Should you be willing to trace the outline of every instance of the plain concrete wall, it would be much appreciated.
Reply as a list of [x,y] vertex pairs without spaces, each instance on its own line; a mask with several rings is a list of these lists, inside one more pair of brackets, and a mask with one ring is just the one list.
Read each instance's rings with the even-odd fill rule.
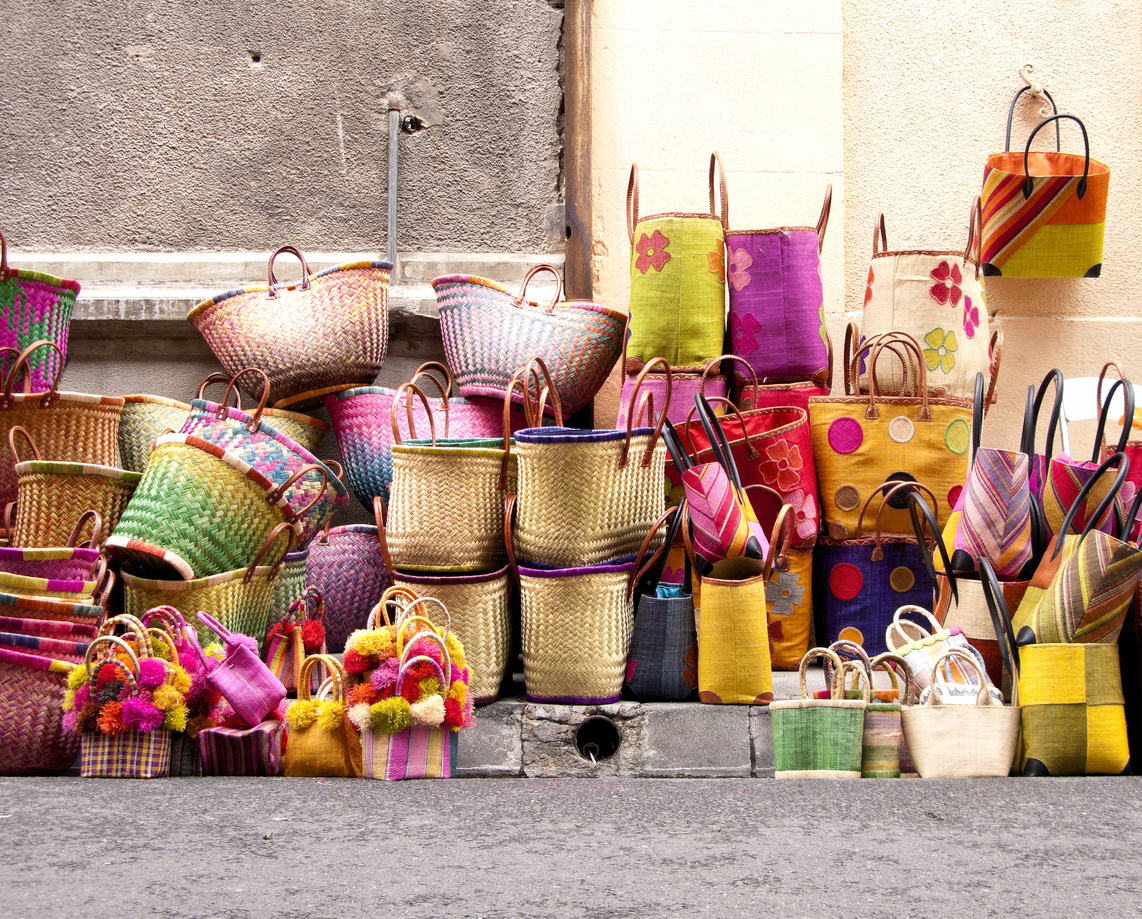
[[[1102,276],[1097,279],[987,279],[987,306],[1007,340],[998,384],[999,401],[983,430],[986,443],[1017,448],[1026,387],[1057,365],[1069,377],[1096,375],[1106,358],[1120,357],[1127,373],[1142,378],[1142,362],[1137,355],[1142,329],[1135,283],[1142,268],[1142,214],[1137,207],[1142,178],[1142,3],[1088,0],[1005,6],[984,0],[845,0],[844,50],[846,311],[859,320],[871,251],[874,214],[885,211],[891,248],[963,248],[969,203],[980,191],[986,155],[1002,150],[1008,106],[1022,82],[1015,72],[1030,61],[1061,110],[1082,117],[1090,135],[1091,155],[1111,165]],[[1038,118],[1039,106],[1024,100],[1020,100],[1012,135],[1012,146],[1021,149]],[[1075,125],[1063,122],[1063,150],[1082,153],[1081,137]],[[1075,452],[1089,455],[1094,426],[1072,430]],[[1035,140],[1036,149],[1054,142],[1048,127]]]
[[3,7],[4,41],[0,43],[0,176],[0,228],[15,246],[39,250],[271,250],[289,241],[308,251],[384,251],[387,214],[387,93],[396,91],[427,128],[401,140],[399,244],[402,249],[545,252],[562,228],[560,39],[562,11],[544,0],[412,0],[405,2],[250,0],[228,3],[175,0],[115,3],[8,0]]

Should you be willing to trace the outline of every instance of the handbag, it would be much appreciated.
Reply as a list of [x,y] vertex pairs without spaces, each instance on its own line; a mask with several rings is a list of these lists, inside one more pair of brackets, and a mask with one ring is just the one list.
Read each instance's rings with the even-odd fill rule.
[[[626,209],[628,234],[630,242],[630,318],[624,360],[635,359],[647,364],[659,356],[673,367],[700,367],[722,351],[725,328],[725,252],[724,229],[729,215],[724,173],[717,152],[710,158],[709,181],[709,213],[668,213],[639,217],[639,173],[637,163],[631,166]],[[720,173],[721,217],[716,213],[714,173]]]
[[[1121,493],[1125,503],[1129,503],[1131,497],[1129,493],[1132,488],[1134,496],[1142,490],[1142,440],[1129,440],[1123,445],[1120,437],[1118,448],[1108,445],[1104,440],[1101,445],[1101,455],[1103,459],[1109,458],[1115,452],[1124,452],[1129,460],[1129,469],[1126,482]],[[1099,375],[1096,393],[1096,411],[1099,415],[1109,400],[1104,401],[1102,394],[1103,381],[1108,370],[1114,368],[1120,379],[1125,376],[1117,361],[1110,360],[1102,368]],[[1142,535],[1142,523],[1137,522],[1131,532],[1123,531],[1122,537],[1137,541]],[[1125,398],[1124,401],[1124,414],[1122,420],[1125,427]]]
[[[860,331],[865,340],[893,331],[905,332],[923,343],[922,359],[927,373],[927,385],[938,395],[970,398],[976,372],[991,376],[993,364],[998,365],[1000,353],[991,354],[989,321],[980,278],[979,198],[971,206],[967,244],[962,252],[915,250],[887,251],[884,214],[878,214],[874,225],[873,254],[867,282]],[[902,375],[896,367],[880,365],[874,360],[881,387],[897,392],[902,386]]]
[[[813,450],[824,522],[833,538],[842,538],[855,531],[862,502],[889,481],[914,481],[926,485],[937,497],[937,521],[947,518],[966,479],[971,427],[971,402],[956,398],[937,398],[930,394],[919,344],[909,336],[902,343],[919,361],[916,395],[881,396],[876,372],[872,375],[869,395],[817,397],[809,399]],[[907,503],[902,499],[885,511],[884,529],[894,532],[907,532]],[[886,342],[873,345],[871,364],[874,368]]]
[[[208,672],[207,681],[230,705],[238,716],[249,726],[256,725],[274,711],[287,694],[283,684],[257,656],[257,642],[247,636],[241,636],[231,632],[205,612],[199,611],[196,617],[222,639],[225,647],[225,658]],[[205,668],[206,661],[199,648],[200,657]]]
[[[452,275],[435,278],[432,283],[436,294],[444,353],[464,397],[488,397],[501,400],[509,395],[511,377],[531,359],[539,356],[550,370],[560,401],[569,416],[588,404],[606,380],[622,349],[627,320],[624,312],[586,301],[559,301],[563,278],[553,265],[537,265],[528,272],[517,296],[495,281],[466,275]],[[540,271],[555,275],[556,287],[552,301],[542,308],[525,299],[527,285]]]
[[[392,264],[380,261],[361,261],[340,265],[311,275],[303,254],[293,246],[282,246],[269,257],[267,285],[226,292],[197,304],[187,315],[231,377],[248,367],[260,368],[270,377],[270,402],[278,408],[297,407],[317,401],[330,388],[373,383],[384,361],[388,343],[388,291]],[[295,256],[302,262],[302,280],[296,284],[278,283],[273,271],[274,261],[284,252]],[[252,389],[245,389],[253,399],[261,395]]]
[[[983,223],[983,271],[986,276],[1031,277],[1100,277],[1102,265],[1103,242],[1110,171],[1109,165],[1091,158],[1088,134],[1082,121],[1072,115],[1055,113],[1039,122],[1029,135],[1023,155],[1010,151],[1011,123],[1016,102],[1027,86],[1017,92],[1009,112],[1005,152],[988,155],[983,176],[982,201]],[[1064,119],[1076,122],[1083,133],[1084,155],[1059,152],[1058,122]],[[1055,121],[1056,125],[1056,152],[1031,152],[1031,144],[1039,130]]]
[[729,294],[729,340],[734,352],[742,357],[757,376],[770,380],[807,380],[828,364],[820,258],[831,208],[832,186],[827,184],[823,206],[816,227],[797,226],[760,230],[726,230],[725,239]]
[[[666,585],[661,580],[667,552],[680,532],[686,513],[684,505],[667,509],[647,535],[636,557],[628,590],[634,597],[634,624],[627,661],[624,683],[642,701],[681,701],[691,696],[698,687],[697,670],[698,658],[697,635],[694,622],[694,601],[690,566],[685,564],[685,579],[681,585]],[[670,521],[665,541],[644,565],[644,558],[653,536],[662,525]]]
[[[79,737],[61,728],[62,714],[61,705],[67,691],[68,676],[75,669],[77,653],[86,653],[86,644],[75,640],[38,639],[29,634],[19,636],[25,640],[17,644],[10,638],[0,641],[0,776],[45,772],[62,772],[73,764],[79,749]],[[12,619],[0,619],[0,628],[6,632],[15,627]]]
[[[819,539],[814,552],[814,591],[817,598],[818,638],[832,643],[840,639],[849,639],[861,644],[871,656],[890,650],[883,637],[891,622],[890,611],[904,605],[931,606],[933,594],[933,583],[923,561],[922,539],[910,533],[884,533],[883,518],[893,501],[915,489],[931,494],[926,487],[917,483],[889,483],[879,487],[864,502],[853,538],[840,540],[824,537]],[[880,492],[884,492],[877,511],[874,534],[865,535],[864,517],[873,500]]]
[[[361,745],[357,730],[347,716],[345,671],[337,659],[329,655],[316,655],[305,658],[298,681],[298,698],[286,711],[287,741],[283,759],[283,775],[317,777],[324,776],[358,778],[362,777],[362,760]],[[332,699],[311,699],[310,676],[313,667],[319,664],[325,668],[332,685]]]
[[[1038,388],[1034,393],[1034,398],[1025,408],[1020,450],[1030,457],[1029,468],[1029,490],[1041,507],[1056,434],[1061,416],[1064,381],[1063,374],[1056,368],[1046,374]],[[1044,453],[1038,453],[1036,446],[1036,429],[1041,408],[1047,392],[1048,384],[1054,388],[1053,405],[1048,424]]]
[[[288,693],[296,690],[302,663],[309,654],[328,654],[323,623],[325,608],[324,600],[318,588],[309,586],[302,595],[292,602],[285,617],[268,628],[263,646],[262,658],[271,672],[282,684]],[[316,691],[318,684],[316,673],[311,672],[311,691]]]
[[204,776],[275,776],[279,774],[282,754],[283,722],[276,720],[266,720],[252,727],[246,728],[211,727],[201,730],[196,737]]
[[[844,664],[835,653],[825,648],[812,648],[803,657],[799,667],[801,699],[775,701],[771,705],[776,778],[857,778],[861,776],[864,723],[869,691],[866,687],[863,699],[847,699],[844,687]],[[822,656],[832,663],[834,670],[828,699],[812,698],[807,688],[806,673],[808,663]]]
[[[320,419],[306,414],[262,405],[260,398],[257,412],[263,425],[282,434],[311,453],[316,452],[330,426]],[[229,395],[232,391],[235,398],[235,409],[242,413],[241,390],[231,384],[233,377],[223,372],[216,372],[205,377],[199,386],[194,399],[205,402],[205,391],[211,384],[223,384],[227,387],[222,404],[228,407]],[[246,368],[238,374],[253,372],[265,378],[264,372],[255,368]],[[177,425],[167,425],[178,431],[186,419],[184,416]],[[268,399],[267,388],[263,382],[262,395]],[[224,416],[218,404],[213,404],[220,417]],[[162,430],[156,430],[151,441],[160,434]],[[185,411],[190,411],[189,405]]]
[[[666,406],[666,418],[677,426],[686,422],[688,412],[694,404],[695,397],[700,394],[712,399],[725,399],[727,392],[726,378],[719,374],[707,374],[708,365],[700,373],[680,371],[672,368],[669,378],[663,373],[652,373],[643,378],[639,389],[641,396],[635,419],[635,426],[641,426],[643,405],[649,406],[646,424],[650,427],[654,421],[654,406]],[[615,427],[619,430],[625,428],[629,414],[634,409],[633,402],[635,391],[643,366],[641,362],[632,360],[627,363],[620,399],[618,418]],[[665,397],[668,383],[671,389],[669,400]]]

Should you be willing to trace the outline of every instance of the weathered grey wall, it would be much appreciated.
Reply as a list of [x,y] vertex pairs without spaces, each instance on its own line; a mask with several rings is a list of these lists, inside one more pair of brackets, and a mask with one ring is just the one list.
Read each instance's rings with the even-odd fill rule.
[[3,0],[0,51],[0,228],[20,249],[267,250],[289,241],[307,250],[384,251],[386,234],[387,92],[399,92],[427,129],[402,139],[399,239],[401,249],[538,252],[550,249],[552,206],[561,200],[559,43],[562,15],[559,0],[404,0],[130,0],[116,3]]

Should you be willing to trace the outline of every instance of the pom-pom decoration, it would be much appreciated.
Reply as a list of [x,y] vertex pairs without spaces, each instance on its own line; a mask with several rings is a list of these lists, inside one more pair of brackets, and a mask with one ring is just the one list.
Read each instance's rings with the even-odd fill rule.
[[414,704],[410,706],[410,713],[412,724],[431,727],[438,727],[444,722],[445,708],[444,701],[440,695],[434,694],[426,696]]
[[188,717],[188,711],[185,705],[179,704],[166,713],[162,726],[171,731],[178,732],[186,731]]
[[371,706],[366,703],[358,703],[350,707],[348,711],[348,718],[360,734],[371,729],[372,725]]
[[167,680],[168,665],[161,660],[150,658],[140,660],[138,683],[141,688],[155,690]]
[[394,687],[399,673],[399,664],[396,658],[390,658],[383,661],[370,675],[370,682],[376,690],[381,691],[387,688]]
[[388,734],[398,733],[411,725],[412,721],[410,704],[403,698],[399,697],[394,697],[375,704],[371,708],[371,718],[373,727],[382,732]]
[[306,652],[315,652],[319,651],[325,641],[325,632],[321,622],[314,620],[310,620],[305,622],[302,628],[302,639]]
[[369,668],[369,663],[367,659],[354,649],[348,649],[344,652],[343,659],[343,666],[347,673],[351,673],[358,674],[366,672]]
[[149,732],[159,728],[164,722],[164,713],[149,701],[140,697],[138,698],[131,698],[122,703],[122,719],[127,728]]
[[129,728],[124,724],[122,706],[116,700],[102,704],[97,722],[99,730],[108,735],[115,735],[125,733]]
[[301,730],[309,727],[315,722],[318,716],[318,702],[314,700],[299,700],[291,704],[287,711],[286,716],[289,727],[294,730]]
[[354,706],[361,704],[372,705],[378,701],[378,696],[377,691],[371,683],[363,683],[353,687],[349,694],[349,705]]

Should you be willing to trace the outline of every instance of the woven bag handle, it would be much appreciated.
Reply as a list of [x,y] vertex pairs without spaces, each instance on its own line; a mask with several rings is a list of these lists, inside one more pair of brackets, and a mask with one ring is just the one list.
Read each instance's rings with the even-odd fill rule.
[[278,283],[273,270],[274,262],[279,255],[285,253],[291,254],[297,257],[301,263],[302,271],[302,277],[298,288],[304,291],[310,289],[310,272],[304,256],[299,249],[291,245],[286,245],[275,251],[271,256],[268,263],[268,280],[267,299],[275,299],[279,297],[277,289]]
[[436,432],[435,423],[429,401],[423,391],[414,382],[406,382],[397,387],[390,409],[390,421],[395,444],[402,444],[398,420],[398,405],[401,401],[402,392],[410,439],[417,439],[416,435],[412,401],[413,394],[419,398],[425,410],[429,424],[431,436],[431,445],[436,446]]
[[293,617],[293,621],[298,622],[313,621],[322,622],[325,612],[325,602],[321,592],[315,585],[309,585],[303,593],[292,602],[286,615]]
[[510,567],[517,587],[521,585],[519,569],[514,547],[514,534],[513,521],[517,495],[508,493],[505,497],[504,532],[505,549]]
[[[897,653],[888,651],[874,657],[870,662],[871,671],[879,669],[886,671],[890,676],[894,689],[896,687],[901,706],[910,704],[909,700],[916,694],[916,687],[914,675],[911,667],[905,659]],[[898,678],[903,680],[904,686],[902,692],[897,684]]]
[[291,511],[286,522],[301,520],[308,515],[322,498],[329,485],[329,471],[320,463],[311,463],[303,466],[290,475],[284,482],[268,494],[266,500],[271,505],[277,503],[291,486],[311,472],[316,471],[321,475],[321,483],[310,500],[303,508],[296,512]]
[[272,569],[269,576],[269,580],[275,580],[284,564],[285,558],[295,544],[297,532],[293,524],[288,521],[284,521],[273,528],[256,555],[251,565],[248,566],[242,582],[249,583],[252,579],[260,564],[266,554],[283,531],[287,533],[287,544],[286,549],[281,558]]
[[[229,384],[231,378],[222,372],[214,372],[207,376],[200,384],[195,396],[195,400],[205,400],[205,391],[209,385],[216,384]],[[235,388],[234,393],[236,401],[235,407],[240,411],[242,410],[241,397],[240,389]],[[225,407],[226,398],[219,404]]]
[[[915,339],[910,336],[903,336],[899,343],[913,352],[916,358],[919,377],[918,384],[920,403],[920,409],[917,415],[917,422],[931,422],[931,415],[926,369],[922,351]],[[881,350],[891,343],[886,341],[880,341],[873,347],[869,368],[869,406],[865,412],[865,418],[872,420],[879,418],[879,411],[876,401],[879,394],[876,367]]]
[[626,206],[626,212],[628,235],[630,244],[633,248],[635,243],[634,232],[638,222],[639,204],[639,175],[637,162],[633,162],[631,168],[628,183]]
[[831,211],[832,195],[833,189],[830,181],[826,186],[826,191],[820,215],[815,228],[818,236],[819,243],[818,247],[819,255],[823,250],[825,236]]
[[405,623],[414,619],[422,620],[431,624],[434,628],[438,628],[426,611],[414,613],[414,609],[419,606],[427,607],[434,604],[444,616],[443,636],[447,636],[451,629],[449,613],[445,604],[436,597],[424,596],[419,596],[398,610],[397,617],[395,623],[399,630],[403,629]]
[[[705,397],[707,402],[723,404],[729,409],[720,419],[724,420],[731,417],[736,417],[741,427],[742,435],[745,446],[745,459],[753,461],[760,457],[760,452],[753,442],[748,431],[745,418],[740,409],[730,400],[724,397],[716,396]],[[691,456],[696,457],[699,452],[694,443],[691,433],[692,427],[698,407],[697,403],[689,411],[681,435],[685,442]]]
[[[114,664],[119,666],[127,677],[132,686],[133,691],[137,691],[137,677],[139,673],[139,660],[134,650],[123,639],[110,635],[101,635],[90,641],[84,656],[84,666],[89,675],[89,685],[95,687],[99,670],[106,664]],[[127,655],[131,667],[116,657],[114,650],[109,650],[108,655],[102,659],[92,668],[92,660],[97,649],[105,648],[112,649],[117,649]]]
[[[895,626],[900,628],[901,634],[905,634],[903,628],[901,628],[902,616],[906,614],[918,614],[927,619],[933,631],[925,633],[924,637],[930,637],[942,631],[943,627],[931,612],[923,607],[913,604],[901,605],[895,612],[892,621]],[[924,628],[917,623],[911,623],[919,628]]]
[[968,235],[963,257],[964,263],[975,262],[975,277],[977,281],[980,277],[982,261],[982,219],[981,198],[977,195],[972,204],[969,216]]
[[98,555],[89,572],[89,577],[84,580],[92,580],[95,584],[94,593],[98,594],[105,578],[111,573],[108,568],[107,561],[103,555]]
[[15,436],[18,434],[23,437],[27,445],[30,447],[34,461],[40,461],[42,457],[36,445],[29,432],[23,426],[15,425],[9,429],[7,438],[9,447],[13,458],[13,467],[21,462],[15,442]]
[[5,282],[9,280],[10,275],[10,271],[7,260],[7,251],[6,240],[0,231],[0,282]]
[[15,528],[15,516],[16,504],[14,500],[6,503],[4,507],[3,523],[6,539],[12,540]]
[[548,263],[542,263],[532,267],[524,277],[519,292],[512,301],[513,306],[520,308],[524,306],[527,286],[537,274],[545,272],[552,274],[556,279],[555,293],[551,302],[544,307],[544,312],[548,315],[553,315],[556,306],[559,302],[563,284],[562,276],[557,267]]
[[212,631],[221,638],[224,644],[228,649],[239,643],[233,632],[229,630],[216,619],[206,612],[199,610],[196,615],[197,619],[204,624]]
[[84,525],[89,519],[92,523],[92,535],[86,544],[93,548],[97,546],[102,526],[102,517],[97,511],[90,509],[83,512],[78,519],[65,545],[69,548],[76,548],[81,547],[78,542],[79,537]]
[[[851,661],[859,663],[867,672],[871,673],[871,661],[862,646],[856,642],[846,639],[839,639],[831,644],[829,648],[844,663]],[[831,685],[834,674],[831,662],[826,658],[823,663],[823,673],[825,680],[825,688],[828,689]]]
[[161,605],[147,610],[141,618],[144,624],[149,627],[155,622],[163,623],[177,632],[186,635],[186,630],[190,628],[179,610],[171,605]]
[[842,662],[836,654],[827,648],[816,647],[807,651],[800,661],[799,670],[799,680],[802,700],[809,700],[811,696],[807,685],[806,674],[809,663],[819,658],[824,658],[832,664],[834,674],[832,683],[829,688],[831,699],[844,699],[844,688],[841,680]]
[[[46,408],[59,399],[58,386],[65,361],[64,354],[58,345],[46,339],[40,339],[28,345],[18,356],[16,361],[4,382],[3,396],[0,400],[0,409],[10,409],[15,401],[12,395],[12,389],[21,369],[27,371],[27,363],[33,353],[43,347],[48,347],[54,350],[58,356],[58,369],[52,381],[50,389],[40,397],[41,407]],[[30,395],[30,372],[24,372],[23,395]]]
[[97,633],[98,636],[113,635],[116,628],[123,627],[137,641],[139,646],[138,655],[143,658],[153,658],[154,654],[152,645],[146,631],[146,627],[140,619],[130,614],[121,614],[104,620]]
[[980,686],[976,699],[976,705],[988,706],[997,704],[991,696],[989,689],[990,684],[985,671],[979,660],[973,655],[959,648],[953,648],[945,651],[938,656],[933,664],[931,683],[931,688],[926,705],[941,705],[940,696],[936,689],[938,683],[948,684],[942,665],[947,661],[953,661],[962,666],[966,664],[974,670],[980,681]]
[[989,358],[990,380],[983,408],[985,418],[990,408],[997,401],[996,385],[1003,352],[1004,334],[1002,329],[994,329],[989,344]]
[[306,657],[302,664],[297,683],[297,697],[299,701],[309,701],[311,694],[311,674],[313,667],[319,664],[323,666],[334,683],[336,700],[341,701],[344,697],[344,690],[346,679],[345,672],[341,664],[336,658],[326,654],[318,654]]
[[872,501],[879,492],[884,492],[875,518],[874,547],[871,557],[872,561],[883,561],[882,538],[882,525],[885,506],[889,504],[889,499],[898,493],[909,492],[916,490],[924,492],[934,503],[936,499],[931,489],[921,483],[917,482],[891,480],[876,487],[865,501],[858,518],[858,524],[855,539],[863,539],[863,528],[865,514]]
[[446,674],[441,666],[432,658],[426,655],[416,655],[401,663],[396,682],[395,693],[399,696],[403,687],[405,675],[414,665],[420,662],[426,662],[430,664],[436,673],[442,688],[442,694],[446,695],[451,683],[450,665]]
[[[261,368],[247,367],[235,374],[228,382],[226,390],[216,416],[220,420],[226,417],[229,397],[231,390],[237,392],[238,388],[237,384],[239,379],[248,374],[252,374],[260,378],[262,382],[262,390],[258,405],[245,425],[246,429],[252,433],[256,431],[267,406],[270,393],[270,381],[268,376]],[[240,398],[238,398],[238,406],[240,411]]]
[[[771,534],[769,545],[763,567],[763,579],[768,582],[774,570],[780,569],[787,566],[788,553],[795,531],[795,516],[791,505],[783,504],[777,515]],[[784,531],[784,540],[781,539]]]
[[[432,379],[441,393],[442,399],[446,400],[452,396],[453,379],[450,369],[443,363],[436,361],[426,361],[416,368],[411,378],[413,383],[423,375]],[[443,384],[435,377],[434,372],[440,374],[443,378]]]
[[858,692],[863,690],[863,701],[867,704],[871,703],[871,678],[867,678],[867,673],[860,661],[842,661],[841,670],[841,681],[844,691],[844,697],[847,698],[848,673],[854,674],[853,689]]
[[[709,170],[709,192],[710,212],[713,216],[718,217],[724,232],[728,232],[728,197],[724,165],[719,153],[716,151],[711,154]],[[716,209],[715,192],[715,171],[720,177],[720,194],[722,209],[720,218]]]
[[874,221],[873,246],[873,257],[888,250],[885,225],[885,218],[883,212],[878,212]]
[[[415,647],[418,642],[426,640],[437,644],[441,651],[443,662],[441,668],[445,676],[440,680],[445,693],[451,684],[451,657],[448,651],[445,639],[432,629],[419,631],[414,634],[407,645],[402,644],[403,627],[398,632],[398,652],[401,662],[402,670],[406,660],[415,659],[422,659],[433,660],[426,655],[415,654]],[[412,617],[406,625],[416,620],[420,620],[424,617]]]
[[399,598],[403,596],[410,601],[418,599],[419,595],[406,586],[393,585],[386,589],[378,602],[370,612],[366,625],[367,629],[375,629],[380,627],[377,620],[379,616],[383,618],[385,627],[391,627],[393,622],[388,613],[388,608],[391,604],[395,608],[398,615],[403,608],[399,604]]
[[[902,647],[914,642],[923,640],[930,637],[929,633],[920,625],[910,620],[902,620],[898,623],[890,623],[886,631],[886,644],[892,651],[897,651]],[[909,634],[910,629],[913,634]]]
[[116,582],[116,574],[114,570],[107,570],[103,589],[96,598],[96,605],[106,610],[107,605]]
[[[665,392],[663,405],[656,424],[642,459],[641,467],[649,466],[660,437],[669,409],[673,383],[670,365],[664,358],[656,357],[646,363],[636,379],[630,401],[634,403],[648,374],[654,366],[661,364],[665,371]],[[634,413],[628,413],[624,445],[620,460],[619,467],[624,469],[627,464],[633,429]]]

